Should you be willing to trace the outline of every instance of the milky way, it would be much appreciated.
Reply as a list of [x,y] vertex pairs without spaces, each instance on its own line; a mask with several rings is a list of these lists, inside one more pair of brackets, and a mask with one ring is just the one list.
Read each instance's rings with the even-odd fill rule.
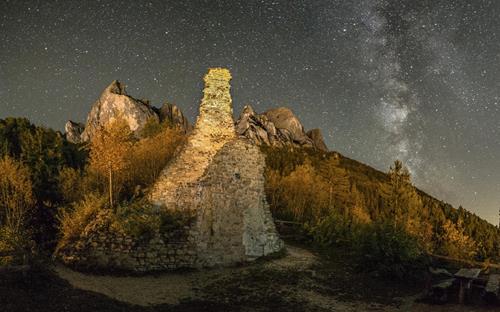
[[245,104],[252,104],[258,112],[277,106],[288,106],[296,112],[307,128],[321,128],[331,149],[385,171],[395,159],[401,159],[410,168],[415,184],[437,197],[469,209],[497,224],[500,203],[500,2],[491,0],[440,0],[278,1],[12,1],[2,0],[0,4],[0,116],[26,116],[36,123],[61,129],[67,119],[83,121],[92,103],[112,80],[119,79],[126,83],[128,92],[134,97],[151,99],[156,106],[167,100],[178,104],[193,121],[201,95],[202,77],[209,66],[229,67],[233,73],[232,89],[235,111],[239,112]]

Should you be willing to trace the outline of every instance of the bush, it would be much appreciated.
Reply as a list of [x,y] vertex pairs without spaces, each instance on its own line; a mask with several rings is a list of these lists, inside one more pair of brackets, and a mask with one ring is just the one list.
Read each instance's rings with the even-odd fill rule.
[[385,223],[374,223],[366,226],[363,232],[362,231],[358,241],[354,242],[360,261],[360,267],[364,270],[375,271],[384,276],[397,279],[413,279],[418,277],[415,273],[422,272],[425,268],[426,258],[421,250],[417,241],[415,238],[407,234],[404,228],[395,226],[387,222]]
[[119,205],[118,206],[114,215],[112,226],[119,231],[136,238],[141,238],[146,240],[151,238],[155,233],[159,231],[161,220],[158,212],[153,211],[153,207],[144,200],[137,200],[129,202],[124,202]]
[[328,216],[324,218],[314,225],[304,225],[307,231],[316,243],[323,247],[327,248],[337,246],[350,246],[351,242],[359,235],[360,225],[351,222],[344,216],[332,210]]
[[164,209],[158,209],[151,205],[146,199],[142,198],[120,204],[117,209],[114,218],[112,226],[116,229],[135,238],[146,240],[150,239],[155,233],[184,233],[184,226],[190,225],[194,218],[191,214],[181,211],[172,211]]
[[35,245],[31,238],[31,234],[27,231],[21,231],[11,228],[7,226],[2,226],[4,227],[0,227],[0,251],[8,252],[12,252],[12,256],[4,257],[0,257],[0,265],[25,264],[28,257],[30,258],[34,251]]
[[0,161],[0,251],[5,251],[14,253],[12,257],[0,257],[0,264],[18,264],[24,262],[25,257],[29,256],[34,248],[34,244],[31,240],[32,234],[29,230],[29,224],[31,213],[32,215],[35,200],[32,191],[32,183],[29,170],[25,165],[5,155]]
[[74,204],[68,209],[61,209],[60,213],[58,217],[60,224],[60,232],[62,237],[59,242],[58,249],[78,239],[85,228],[97,215],[97,214],[101,209],[105,208],[108,200],[107,197],[91,193],[85,196],[83,200]]

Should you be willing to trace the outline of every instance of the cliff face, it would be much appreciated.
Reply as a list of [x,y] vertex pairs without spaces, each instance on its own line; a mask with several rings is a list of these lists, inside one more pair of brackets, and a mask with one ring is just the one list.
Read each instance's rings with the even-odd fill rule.
[[92,106],[87,118],[85,126],[81,124],[70,121],[65,125],[66,137],[70,142],[77,143],[89,141],[93,137],[97,130],[109,122],[117,118],[122,118],[126,121],[133,132],[138,135],[148,121],[160,122],[165,120],[175,127],[179,128],[185,133],[190,130],[189,123],[177,106],[168,103],[157,109],[151,106],[145,101],[139,100],[127,95],[123,84],[115,80],[103,91],[99,98]]
[[253,143],[257,145],[266,145],[280,147],[288,146],[295,147],[308,147],[323,151],[329,151],[323,140],[323,137],[319,129],[314,129],[306,133],[303,126],[300,121],[290,109],[282,107],[269,110],[261,114],[257,114],[251,106],[247,105],[236,122],[236,130],[239,136],[246,138]]

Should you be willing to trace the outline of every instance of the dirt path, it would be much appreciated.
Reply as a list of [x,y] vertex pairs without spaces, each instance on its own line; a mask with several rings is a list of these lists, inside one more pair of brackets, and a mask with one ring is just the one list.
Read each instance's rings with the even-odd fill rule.
[[[182,273],[163,273],[158,275],[144,276],[133,276],[127,277],[100,275],[90,275],[74,271],[62,265],[57,265],[56,270],[57,274],[62,278],[68,281],[73,287],[94,292],[100,293],[123,302],[145,306],[161,304],[177,304],[180,300],[190,298],[197,298],[197,290],[213,280],[222,278],[243,272],[252,266],[247,266],[239,268],[224,268]],[[315,262],[316,258],[312,253],[304,249],[288,246],[286,256],[283,258],[272,260],[264,265],[274,269],[286,269],[305,270]]]
[[[89,275],[73,271],[63,266],[56,267],[57,274],[76,288],[99,293],[122,302],[146,307],[164,304],[177,304],[182,301],[197,299],[201,300],[209,298],[214,301],[223,301],[234,297],[231,291],[235,289],[244,289],[249,293],[260,298],[271,292],[279,293],[281,297],[291,302],[299,302],[305,304],[304,310],[325,311],[378,311],[389,312],[396,311],[439,312],[486,311],[482,309],[475,310],[470,307],[460,307],[455,305],[443,306],[433,306],[415,303],[415,297],[400,298],[399,306],[353,300],[341,300],[334,295],[321,292],[321,285],[311,284],[314,279],[309,277],[317,274],[314,270],[314,265],[318,263],[318,258],[308,250],[293,246],[287,246],[287,255],[281,258],[267,261],[263,261],[237,268],[226,268],[180,273],[168,273],[146,276],[134,276],[126,277]],[[285,280],[268,280],[267,276],[273,274]],[[300,282],[287,284],[288,277],[296,278]],[[219,291],[219,287],[228,289]]]

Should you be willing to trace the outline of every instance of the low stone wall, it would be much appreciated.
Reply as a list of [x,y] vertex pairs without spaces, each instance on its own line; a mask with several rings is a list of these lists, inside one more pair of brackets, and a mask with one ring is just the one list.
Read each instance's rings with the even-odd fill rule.
[[102,211],[86,228],[77,241],[67,245],[58,250],[57,255],[64,263],[79,269],[113,269],[140,272],[160,271],[195,267],[197,262],[196,252],[194,237],[190,226],[186,226],[182,229],[166,233],[159,233],[137,238],[117,230],[110,226],[109,215],[106,211]]

